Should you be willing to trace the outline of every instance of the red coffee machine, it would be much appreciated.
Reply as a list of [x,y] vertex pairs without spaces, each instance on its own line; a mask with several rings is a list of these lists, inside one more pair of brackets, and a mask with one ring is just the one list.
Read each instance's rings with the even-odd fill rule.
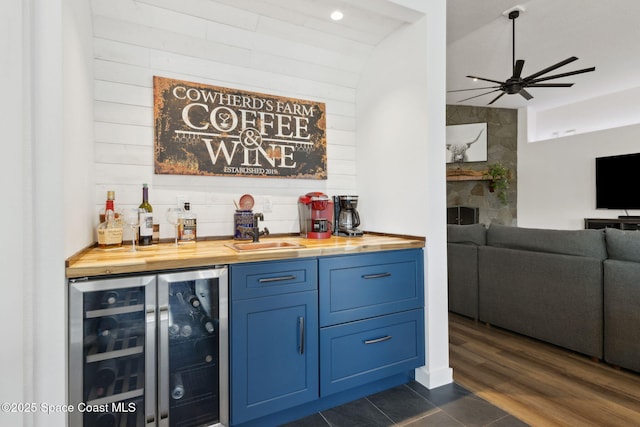
[[311,192],[299,197],[298,204],[301,237],[312,239],[323,239],[330,238],[332,234],[334,208],[332,199],[324,193],[318,192]]

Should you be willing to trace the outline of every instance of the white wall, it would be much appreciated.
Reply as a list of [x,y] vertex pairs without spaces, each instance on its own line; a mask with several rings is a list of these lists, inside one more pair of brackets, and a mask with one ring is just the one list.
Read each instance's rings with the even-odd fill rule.
[[[82,220],[77,221],[94,201],[90,177],[85,173],[92,159],[81,146],[91,146],[92,134],[90,92],[91,75],[84,74],[91,69],[91,56],[87,52],[91,44],[90,16],[87,3],[82,0],[67,1],[47,0],[11,1],[1,3],[0,14],[5,35],[0,45],[2,79],[8,102],[3,103],[1,116],[7,141],[2,171],[3,193],[7,203],[1,211],[6,233],[3,242],[0,314],[4,327],[0,367],[2,402],[33,402],[63,405],[66,401],[66,323],[66,287],[63,262],[70,253],[92,242],[92,233]],[[64,412],[47,414],[40,410],[33,413],[0,413],[0,425],[63,426],[67,422]]]
[[[171,237],[173,232],[164,219],[165,208],[175,203],[177,196],[186,196],[197,213],[200,235],[233,235],[233,200],[248,192],[256,198],[255,211],[263,211],[263,196],[272,196],[273,212],[265,214],[264,224],[273,233],[298,232],[297,197],[310,191],[320,191],[330,194],[355,193],[355,91],[364,60],[372,48],[357,42],[325,36],[311,29],[241,11],[230,6],[195,0],[183,0],[178,4],[164,0],[117,0],[111,1],[93,0],[95,65],[95,153],[95,213],[103,208],[107,190],[115,189],[117,206],[140,204],[142,182],[150,184],[150,200],[161,226],[161,237]],[[153,175],[153,110],[152,75],[175,78],[221,86],[325,102],[327,114],[327,134],[328,180]]]
[[[0,179],[2,183],[3,207],[0,211],[0,219],[4,225],[0,258],[0,324],[4,325],[2,334],[3,348],[0,352],[0,376],[2,383],[0,387],[0,402],[28,401],[31,397],[27,373],[31,369],[26,356],[31,344],[25,333],[24,323],[31,315],[29,296],[33,281],[29,278],[32,265],[33,238],[31,229],[30,180],[31,167],[29,158],[31,150],[28,127],[19,125],[28,121],[29,93],[27,89],[29,68],[27,54],[30,50],[26,30],[29,18],[27,11],[23,10],[23,2],[19,0],[8,0],[0,3],[0,23],[4,36],[0,38],[0,81],[11,83],[3,85],[3,96],[12,102],[1,102],[0,107],[0,125],[3,130],[3,164],[0,170]],[[24,415],[0,412],[0,425],[24,425]]]
[[[530,143],[526,143],[526,114],[519,114],[518,175],[518,226],[557,229],[584,229],[584,218],[615,218],[619,215],[625,215],[625,211],[607,210],[596,210],[595,181],[595,157],[639,152],[640,125],[635,125],[575,135],[561,138]],[[640,211],[629,210],[629,215],[640,215]]]
[[416,379],[431,388],[453,381],[448,361],[448,340],[445,206],[446,202],[445,159],[444,137],[445,121],[444,72],[445,56],[443,15],[445,1],[423,5],[426,17],[414,24],[398,31],[377,46],[365,68],[358,90],[357,105],[357,182],[364,229],[423,236],[427,237],[425,256],[425,286],[426,366],[417,372]]
[[[529,141],[536,141],[615,128],[637,124],[640,117],[640,104],[636,101],[640,95],[640,88],[635,88],[609,94],[567,105],[537,112],[529,111]],[[531,116],[535,116],[535,123],[531,123]]]
[[95,196],[93,103],[94,73],[92,26],[90,3],[85,0],[66,0],[64,4],[63,17],[63,79],[64,97],[63,101],[64,145],[64,198],[66,231],[64,235],[65,256],[68,257],[95,242],[96,237],[93,225]]

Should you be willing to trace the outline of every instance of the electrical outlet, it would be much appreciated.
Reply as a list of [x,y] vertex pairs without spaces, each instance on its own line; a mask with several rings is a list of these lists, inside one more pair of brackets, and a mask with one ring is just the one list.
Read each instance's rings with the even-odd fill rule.
[[273,204],[272,197],[270,196],[264,196],[263,205],[263,212],[266,213],[271,213],[273,209]]

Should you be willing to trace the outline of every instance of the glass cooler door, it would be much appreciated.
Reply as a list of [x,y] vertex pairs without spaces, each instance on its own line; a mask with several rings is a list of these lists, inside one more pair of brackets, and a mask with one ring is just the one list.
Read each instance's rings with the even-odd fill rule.
[[70,289],[70,356],[70,402],[78,409],[69,415],[70,425],[103,427],[118,426],[142,426],[155,423],[155,371],[156,292],[154,276],[146,276],[88,281],[72,281]]
[[182,427],[224,425],[228,417],[228,406],[227,291],[227,268],[219,268],[168,274],[158,275],[159,337],[159,410],[161,426]]

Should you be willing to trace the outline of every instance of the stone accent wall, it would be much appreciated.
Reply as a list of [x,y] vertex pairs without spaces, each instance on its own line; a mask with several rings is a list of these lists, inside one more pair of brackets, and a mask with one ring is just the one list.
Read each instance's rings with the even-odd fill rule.
[[479,222],[487,225],[493,223],[513,226],[517,225],[517,110],[511,109],[450,105],[446,106],[446,125],[453,125],[475,123],[487,123],[487,162],[471,162],[455,164],[447,164],[447,170],[457,169],[480,170],[486,169],[489,164],[500,162],[510,170],[511,176],[507,193],[507,205],[503,204],[494,193],[489,192],[489,181],[485,180],[469,181],[447,181],[447,206],[466,206],[479,208]]

